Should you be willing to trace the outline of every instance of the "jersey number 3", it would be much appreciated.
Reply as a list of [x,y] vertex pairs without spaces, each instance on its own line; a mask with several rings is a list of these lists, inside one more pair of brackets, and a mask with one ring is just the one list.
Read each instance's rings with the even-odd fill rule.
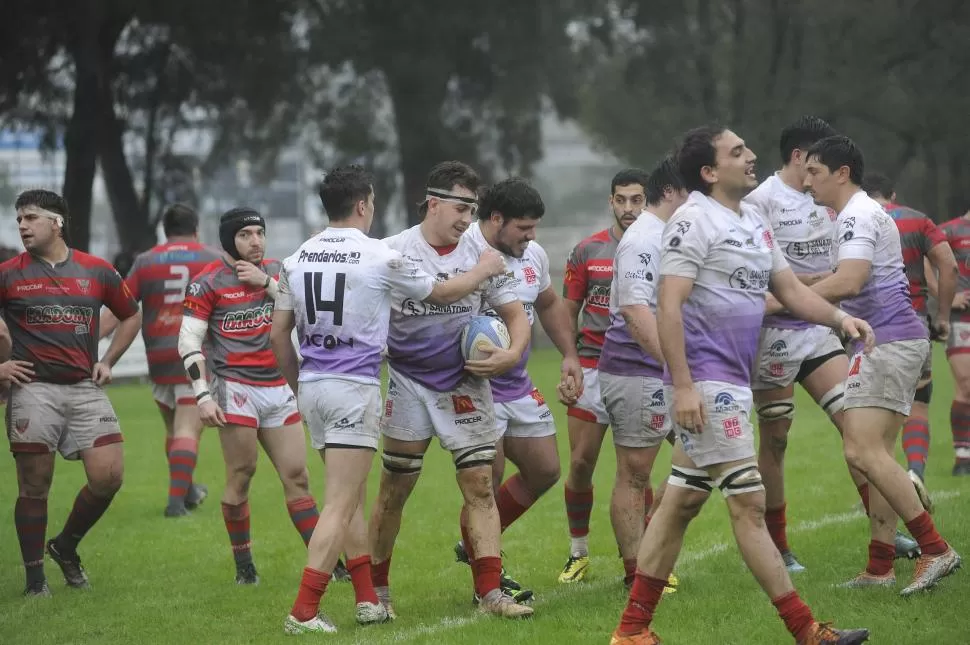
[[316,324],[317,318],[317,313],[331,312],[333,316],[333,325],[342,326],[346,273],[336,273],[334,277],[334,295],[332,300],[324,300],[322,292],[323,288],[323,275],[320,271],[312,273],[304,273],[304,294],[307,312],[307,320],[310,325]]
[[191,277],[189,267],[182,265],[171,265],[169,268],[171,278],[164,281],[164,289],[171,292],[165,294],[163,301],[166,304],[181,303],[184,299],[186,287]]

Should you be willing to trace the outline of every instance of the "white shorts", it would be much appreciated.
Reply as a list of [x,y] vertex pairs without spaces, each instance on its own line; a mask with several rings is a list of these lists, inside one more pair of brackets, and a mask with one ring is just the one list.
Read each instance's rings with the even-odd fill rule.
[[330,447],[347,447],[377,449],[379,440],[379,427],[381,412],[380,384],[359,382],[335,376],[329,376],[322,379],[299,383],[299,407],[303,414],[309,430],[313,447],[318,450]]
[[[707,423],[701,432],[694,434],[673,422],[673,428],[686,453],[698,468],[755,458],[754,433],[750,418],[753,396],[749,388],[717,381],[694,382],[694,387],[700,395],[706,411]],[[672,386],[667,386],[664,390],[671,412],[675,403]]]
[[152,394],[155,401],[159,407],[169,411],[174,411],[176,405],[189,406],[196,406],[196,398],[191,386],[187,384],[161,384],[152,382]]
[[807,376],[802,370],[807,361],[844,352],[841,341],[834,331],[824,326],[814,326],[806,329],[789,329],[763,328],[760,338],[758,357],[756,363],[757,371],[752,381],[752,390],[764,390],[787,387]]
[[534,388],[530,394],[513,401],[495,403],[495,413],[499,435],[512,437],[533,438],[555,435],[556,430],[551,411],[538,389]]
[[604,407],[608,412],[615,445],[630,448],[647,448],[659,446],[670,431],[671,422],[666,404],[666,396],[662,379],[639,376],[621,376],[600,372],[600,385]]
[[926,356],[930,350],[929,342],[926,338],[891,342],[876,346],[868,356],[860,352],[852,356],[845,387],[844,408],[874,407],[888,409],[903,415],[909,415]]
[[276,428],[301,422],[301,416],[296,403],[296,398],[288,385],[260,386],[223,379],[217,376],[213,378],[213,396],[216,402],[222,409],[229,424],[253,428]]
[[601,394],[598,369],[583,367],[583,391],[576,404],[567,408],[567,415],[586,421],[603,425],[609,425],[609,416],[601,399]]
[[970,323],[957,321],[952,321],[950,327],[950,332],[947,341],[947,348],[946,352],[948,357],[956,354],[965,354],[970,353]]
[[429,389],[388,367],[389,381],[380,429],[385,436],[402,441],[424,441],[436,436],[443,448],[451,452],[495,444],[499,437],[491,388],[487,380],[467,375],[454,391],[438,392]]

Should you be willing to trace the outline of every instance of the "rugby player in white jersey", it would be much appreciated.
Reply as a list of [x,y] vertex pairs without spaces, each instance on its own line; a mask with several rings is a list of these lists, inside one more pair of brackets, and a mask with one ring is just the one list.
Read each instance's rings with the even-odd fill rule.
[[[830,328],[809,323],[784,312],[765,316],[752,388],[759,421],[758,463],[766,493],[766,525],[790,572],[804,572],[804,566],[795,558],[788,544],[784,475],[784,459],[794,412],[794,384],[799,383],[841,431],[845,376],[849,366],[841,340]],[[783,167],[745,197],[744,202],[756,208],[770,225],[776,242],[797,277],[808,286],[831,274],[829,259],[835,213],[816,203],[803,189],[806,170],[805,153],[812,144],[836,132],[828,123],[814,116],[804,116],[782,131],[779,141]],[[915,557],[918,553],[918,545],[904,534],[896,533],[896,555]],[[864,477],[850,467],[850,476],[868,510],[868,485]]]
[[897,434],[910,411],[929,348],[928,331],[912,307],[905,273],[899,231],[892,217],[861,189],[865,165],[861,150],[847,137],[834,136],[821,140],[808,149],[805,186],[817,202],[839,213],[832,248],[833,273],[810,288],[830,302],[842,302],[845,310],[868,319],[875,330],[878,345],[868,354],[853,346],[844,399],[843,437],[846,461],[870,481],[869,506],[871,535],[868,569],[844,585],[850,587],[895,586],[891,542],[898,518],[902,519],[922,550],[911,583],[900,592],[905,596],[934,586],[940,579],[954,572],[961,564],[960,556],[939,534],[908,476],[894,456]]
[[[333,632],[337,630],[318,608],[342,546],[349,557],[347,564],[355,589],[357,622],[363,624],[383,622],[389,618],[372,585],[364,510],[367,478],[379,437],[378,424],[381,412],[380,371],[391,308],[391,292],[429,303],[448,304],[477,291],[480,282],[504,271],[504,263],[498,252],[482,253],[481,260],[464,275],[440,283],[383,242],[366,236],[374,217],[373,176],[360,166],[353,165],[332,170],[321,183],[320,196],[330,221],[326,229],[303,244],[298,251],[284,261],[271,334],[272,348],[290,387],[298,393],[300,409],[306,419],[313,445],[327,464],[324,504],[308,547],[308,560],[294,607],[283,625],[286,633]],[[295,326],[300,344],[301,363],[290,339]]]
[[[650,487],[651,470],[661,446],[671,429],[662,383],[663,359],[657,335],[656,308],[656,287],[659,277],[662,235],[666,222],[686,200],[687,194],[672,157],[666,157],[647,177],[645,188],[646,208],[626,231],[617,248],[610,294],[610,324],[606,332],[599,367],[601,397],[612,427],[617,467],[611,502],[611,521],[625,572],[624,582],[628,587],[633,584],[640,541],[650,517],[644,504],[645,491]],[[675,591],[674,583],[667,587],[668,592]]]
[[[530,616],[533,608],[519,604],[501,591],[500,523],[492,485],[491,466],[496,456],[495,442],[499,438],[491,389],[487,380],[515,368],[529,344],[531,330],[525,310],[504,275],[482,283],[477,291],[449,306],[432,306],[396,291],[393,296],[388,341],[389,382],[381,428],[384,437],[383,470],[379,495],[374,505],[370,525],[372,572],[379,597],[392,613],[388,577],[393,546],[400,528],[402,510],[420,474],[423,458],[432,438],[437,437],[442,447],[452,453],[468,519],[468,544],[475,556],[475,597],[482,611],[510,618]],[[428,177],[425,203],[421,204],[422,223],[384,241],[427,272],[443,280],[467,272],[477,261],[480,252],[465,234],[477,211],[480,179],[473,169],[458,161],[438,163]],[[460,335],[470,318],[491,307],[506,324],[511,338],[510,349],[494,348],[486,359],[464,362],[460,348]]]
[[[465,234],[477,249],[495,248],[505,255],[510,284],[523,304],[531,325],[538,319],[546,333],[563,356],[561,367],[561,387],[571,382],[573,391],[581,390],[583,374],[569,320],[569,311],[551,283],[548,255],[535,240],[536,228],[546,210],[538,191],[522,179],[513,178],[499,182],[488,189],[482,197],[478,213],[479,219]],[[501,528],[503,532],[560,479],[560,463],[552,414],[542,394],[535,386],[526,370],[529,354],[528,348],[514,369],[490,380],[500,438],[496,446],[497,457],[491,470]],[[531,592],[503,574],[502,589],[519,603],[532,597]],[[475,567],[474,559],[467,549],[467,513],[462,513],[461,524],[463,539],[455,548],[457,559]],[[503,483],[505,456],[518,468],[518,472]],[[482,311],[487,315],[496,315],[492,309]]]
[[851,317],[815,295],[790,269],[763,218],[740,200],[757,185],[754,169],[755,155],[735,133],[717,125],[689,131],[678,154],[678,168],[690,196],[664,229],[657,314],[659,341],[665,364],[666,394],[677,438],[668,487],[642,539],[636,576],[625,612],[611,642],[615,645],[655,645],[661,641],[648,627],[683,544],[685,530],[716,484],[726,501],[739,550],[748,567],[771,600],[797,643],[804,645],[850,645],[867,640],[868,630],[840,631],[818,622],[794,589],[781,556],[773,544],[764,522],[765,493],[755,459],[754,439],[750,415],[752,405],[751,378],[768,288],[795,314],[816,324],[824,324],[872,344],[872,331],[866,322]]

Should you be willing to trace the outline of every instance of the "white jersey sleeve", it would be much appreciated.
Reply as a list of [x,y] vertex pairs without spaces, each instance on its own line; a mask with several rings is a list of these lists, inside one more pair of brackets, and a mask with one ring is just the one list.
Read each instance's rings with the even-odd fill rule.
[[274,307],[276,310],[291,311],[295,310],[295,303],[289,283],[288,273],[284,262],[280,272],[278,284],[278,292]]
[[713,242],[712,228],[706,220],[704,210],[689,202],[679,209],[665,227],[663,238],[663,247],[660,271],[662,275],[668,275],[696,279],[708,255]]
[[405,257],[398,251],[388,248],[390,256],[385,264],[385,270],[382,274],[385,286],[389,289],[394,290],[406,297],[424,301],[433,291],[435,281],[433,277],[424,271],[412,260]]
[[650,213],[646,212],[625,233],[618,246],[614,268],[614,285],[611,291],[615,296],[617,308],[628,306],[643,305],[656,308],[656,289],[660,274],[661,246],[664,224]]
[[843,210],[843,214],[838,218],[838,244],[837,261],[850,260],[863,260],[873,263],[877,242],[877,228],[872,214],[864,209],[856,209],[848,217]]

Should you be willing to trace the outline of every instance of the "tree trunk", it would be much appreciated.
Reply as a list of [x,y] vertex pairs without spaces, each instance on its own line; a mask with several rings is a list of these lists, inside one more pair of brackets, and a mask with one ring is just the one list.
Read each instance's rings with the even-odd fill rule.
[[67,235],[68,243],[73,247],[86,252],[89,248],[93,183],[96,169],[98,148],[98,105],[100,98],[100,86],[104,82],[99,57],[98,38],[103,16],[103,2],[93,0],[72,11],[72,36],[69,42],[69,48],[75,64],[75,84],[72,113],[65,136],[65,147],[66,159],[63,192],[70,209],[70,215]]
[[148,249],[155,244],[156,240],[147,217],[134,186],[134,180],[124,152],[124,124],[116,117],[112,96],[109,88],[103,88],[99,112],[99,125],[100,133],[98,149],[101,167],[118,234],[120,245],[123,251],[139,251]]
[[445,130],[439,116],[444,89],[444,82],[438,85],[424,78],[421,73],[398,73],[400,69],[392,66],[385,70],[396,122],[404,187],[405,207],[407,211],[407,223],[409,227],[419,223],[422,219],[418,211],[418,204],[424,201],[427,174],[434,165],[450,158],[448,149],[442,137]]

